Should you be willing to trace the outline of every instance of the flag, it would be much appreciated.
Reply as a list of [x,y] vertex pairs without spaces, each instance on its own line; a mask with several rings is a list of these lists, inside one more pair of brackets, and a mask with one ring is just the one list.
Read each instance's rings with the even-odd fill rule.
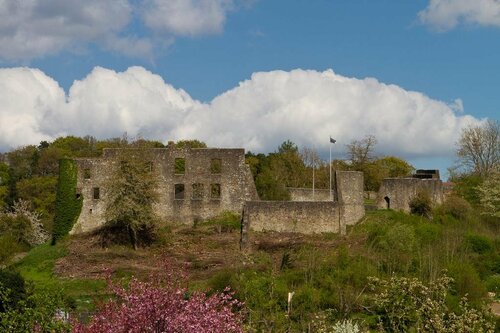
[[336,143],[336,140],[331,137],[330,138],[330,143]]

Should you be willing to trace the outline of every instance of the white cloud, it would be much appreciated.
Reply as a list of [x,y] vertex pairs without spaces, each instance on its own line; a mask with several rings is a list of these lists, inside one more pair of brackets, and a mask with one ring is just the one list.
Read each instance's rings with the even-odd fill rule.
[[147,26],[156,31],[181,36],[192,36],[219,33],[223,30],[227,12],[233,7],[233,0],[147,0],[143,16]]
[[[255,0],[111,0],[0,0],[0,59],[11,61],[27,61],[47,55],[56,54],[64,50],[75,51],[85,50],[92,43],[107,51],[112,51],[133,57],[152,58],[155,49],[171,45],[175,37],[208,35],[222,32],[229,11],[251,6]],[[147,26],[146,36],[130,35],[129,26],[135,16],[138,22]]]
[[[89,43],[102,43],[119,40],[118,34],[128,25],[131,19],[132,8],[127,0],[104,1],[100,0],[25,0],[21,1],[15,0],[2,0],[0,6],[0,58],[11,60],[27,60],[50,54],[54,54],[62,50],[85,47]],[[148,40],[142,40],[141,44],[148,44]],[[107,46],[112,48],[113,44]]]
[[428,7],[417,14],[421,22],[429,25],[439,31],[446,31],[455,27],[460,23],[484,25],[485,26],[500,26],[500,1],[496,0],[430,0]]
[[362,79],[344,77],[329,70],[322,72],[306,70],[259,72],[238,86],[220,95],[209,103],[202,103],[191,98],[185,91],[172,87],[160,77],[140,67],[132,67],[123,73],[97,67],[86,78],[75,82],[66,96],[56,82],[38,70],[24,68],[0,69],[0,105],[5,105],[0,111],[0,150],[28,143],[36,144],[43,139],[52,139],[61,134],[92,135],[103,138],[120,136],[125,130],[130,136],[138,135],[163,141],[196,138],[206,141],[211,146],[237,147],[266,152],[274,150],[283,140],[290,139],[300,146],[313,146],[324,151],[328,150],[328,137],[332,134],[338,141],[337,150],[343,149],[343,144],[371,133],[378,138],[380,152],[408,157],[425,157],[452,154],[457,137],[463,127],[478,120],[468,115],[456,114],[450,105],[429,98],[422,93],[407,91],[397,86],[383,84],[372,78]]
[[52,138],[58,134],[58,129],[50,124],[50,119],[56,118],[64,107],[65,96],[64,92],[54,80],[48,77],[39,70],[26,68],[14,68],[10,69],[0,69],[0,150],[17,146],[37,143],[42,140],[47,140]]

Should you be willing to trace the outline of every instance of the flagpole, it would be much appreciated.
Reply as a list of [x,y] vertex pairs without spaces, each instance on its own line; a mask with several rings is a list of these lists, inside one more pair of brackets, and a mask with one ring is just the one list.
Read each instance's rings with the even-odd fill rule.
[[[332,160],[331,156],[332,150],[332,145],[330,141],[330,158],[329,162],[330,170],[330,178],[329,182],[330,188],[330,198],[333,202],[332,191]],[[331,141],[331,136],[330,139]]]
[[330,136],[329,140],[330,140],[330,176],[330,198],[332,201],[334,200],[332,192],[332,144],[336,143],[336,140],[334,139]]
[[312,155],[313,173],[313,181],[312,186],[313,192],[313,202],[315,199],[315,154],[314,156],[315,150],[315,145],[313,145],[313,151],[311,155]]

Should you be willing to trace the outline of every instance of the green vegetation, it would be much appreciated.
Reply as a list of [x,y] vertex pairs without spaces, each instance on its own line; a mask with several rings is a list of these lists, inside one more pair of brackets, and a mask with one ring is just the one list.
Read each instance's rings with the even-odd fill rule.
[[57,277],[54,271],[55,262],[68,254],[66,242],[62,241],[55,245],[43,244],[36,247],[31,250],[29,254],[11,267],[21,274],[25,280],[34,283],[35,288],[43,292],[55,293],[59,292],[73,304],[82,310],[90,308],[94,306],[91,302],[95,297],[103,293],[106,285],[105,281],[97,279],[70,279]]
[[[362,331],[426,331],[447,332],[452,330],[425,327],[431,315],[437,325],[452,327],[457,331],[488,331],[491,320],[484,312],[488,292],[500,293],[500,224],[498,218],[498,177],[495,166],[473,166],[452,174],[455,189],[442,205],[430,210],[429,197],[422,193],[412,200],[412,215],[389,210],[369,212],[361,224],[348,227],[346,236],[328,234],[311,236],[270,233],[254,233],[252,243],[253,251],[245,253],[238,250],[239,215],[228,212],[190,228],[169,226],[157,229],[151,207],[155,200],[151,178],[154,173],[144,156],[122,158],[113,181],[116,187],[115,196],[111,190],[113,207],[108,207],[108,241],[117,235],[134,246],[154,244],[134,251],[128,246],[108,246],[112,242],[99,242],[94,234],[80,238],[64,237],[71,228],[81,209],[81,200],[76,199],[76,167],[72,157],[99,156],[104,147],[163,147],[159,142],[121,138],[99,141],[94,138],[65,137],[35,146],[22,147],[6,154],[10,165],[0,164],[0,205],[12,206],[19,199],[28,200],[36,213],[41,214],[45,228],[52,231],[56,245],[45,244],[32,248],[27,240],[31,226],[25,219],[9,216],[0,218],[0,263],[7,265],[8,273],[0,272],[0,283],[10,288],[0,287],[0,307],[4,308],[0,330],[8,331],[7,326],[28,330],[35,321],[43,323],[45,331],[65,331],[53,318],[55,309],[63,308],[78,312],[93,311],[95,298],[107,298],[104,280],[97,278],[110,271],[115,279],[123,278],[128,282],[132,275],[144,278],[157,269],[162,257],[172,261],[172,270],[181,270],[187,262],[190,275],[184,281],[191,290],[223,291],[228,285],[244,304],[245,324],[249,332],[330,332],[339,327]],[[287,187],[312,187],[312,175],[314,171],[316,188],[328,188],[329,167],[312,149],[300,151],[294,143],[286,140],[275,152],[267,155],[247,153],[246,160],[252,171],[261,199],[289,200]],[[412,171],[412,166],[395,157],[376,157],[372,154],[376,139],[368,137],[351,143],[350,162],[333,161],[333,170],[359,170],[365,172],[365,189],[376,190],[382,178],[404,176]],[[198,140],[177,142],[176,147],[207,147]],[[213,196],[220,195],[220,188],[210,187]],[[13,254],[30,250],[24,258]],[[54,194],[60,167],[61,175],[57,182],[57,200]],[[217,165],[211,171],[217,173],[221,166]],[[27,282],[20,280],[16,270]]]
[[139,244],[147,244],[151,243],[154,237],[157,226],[155,222],[156,218],[153,211],[153,204],[157,202],[158,194],[156,189],[157,179],[157,175],[145,161],[151,161],[152,159],[145,150],[134,150],[132,151],[123,151],[118,157],[117,164],[113,173],[106,187],[108,199],[105,212],[106,224],[102,232],[107,239],[113,241],[116,235],[125,233],[129,238],[130,244],[136,249]]
[[53,231],[53,243],[68,234],[76,221],[80,213],[82,205],[82,198],[77,199],[76,196],[77,172],[77,167],[75,161],[68,159],[62,159],[59,166],[60,170],[60,175],[57,187],[56,208],[55,213]]
[[213,218],[203,223],[205,225],[214,226],[219,233],[226,232],[240,231],[241,227],[241,217],[240,215],[230,211],[226,211]]

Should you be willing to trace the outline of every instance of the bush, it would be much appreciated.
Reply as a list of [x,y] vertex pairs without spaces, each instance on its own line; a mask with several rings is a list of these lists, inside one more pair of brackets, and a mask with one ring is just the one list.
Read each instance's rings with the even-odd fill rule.
[[372,279],[371,286],[376,293],[372,299],[379,317],[381,325],[385,331],[394,332],[493,332],[494,324],[489,309],[481,306],[476,309],[470,308],[467,298],[462,298],[459,305],[458,315],[447,306],[446,297],[454,280],[446,276],[442,276],[428,285],[424,285],[421,281],[415,278],[393,277],[388,280]]
[[8,288],[9,292],[9,296],[8,299],[0,299],[0,314],[6,311],[10,308],[17,308],[19,301],[24,300],[27,296],[25,283],[24,279],[18,272],[6,270],[0,270],[0,293],[4,292],[5,293]]
[[0,236],[0,264],[6,264],[11,257],[16,253],[27,251],[29,247],[24,246],[17,242],[15,238],[11,235],[6,234]]
[[468,234],[465,238],[466,243],[467,247],[471,249],[474,252],[480,254],[484,254],[492,252],[493,248],[494,248],[493,243],[488,237],[480,235],[474,234]]
[[485,282],[486,287],[489,292],[493,292],[497,294],[500,293],[500,275],[496,274],[498,275],[489,276]]
[[226,232],[239,231],[241,227],[241,217],[240,215],[230,211],[224,211],[217,216],[207,221],[206,225],[214,225],[219,233]]
[[0,214],[0,235],[10,235],[12,239],[20,245],[29,247],[30,243],[30,237],[32,232],[32,228],[31,223],[28,218],[22,215],[6,215]]
[[449,266],[449,272],[454,281],[452,285],[454,294],[460,298],[466,296],[473,303],[477,305],[481,303],[484,298],[486,293],[486,289],[481,280],[479,275],[472,265],[465,263],[457,263]]
[[435,210],[441,214],[449,214],[455,218],[462,221],[466,221],[472,212],[472,208],[470,204],[464,199],[460,197],[456,196],[449,196],[440,207]]
[[[19,301],[15,306],[5,308],[5,312],[0,312],[0,331],[8,333],[27,332],[48,332],[61,333],[70,331],[70,326],[68,322],[64,320],[64,316],[68,313],[68,307],[61,293],[55,293],[39,290]],[[3,288],[0,292],[0,300],[4,302],[12,297],[13,293],[12,290]]]
[[422,216],[430,218],[431,208],[431,199],[429,194],[425,191],[419,191],[414,198],[411,199],[409,204],[411,213],[415,215],[416,215]]

